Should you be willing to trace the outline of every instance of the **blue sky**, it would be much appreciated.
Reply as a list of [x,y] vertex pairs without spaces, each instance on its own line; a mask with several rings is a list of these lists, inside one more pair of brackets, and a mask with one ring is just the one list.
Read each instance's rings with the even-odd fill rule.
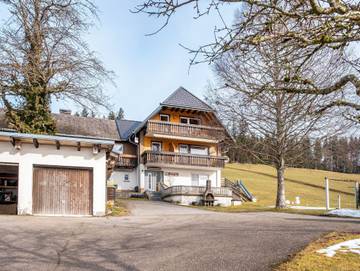
[[[91,31],[88,38],[90,47],[97,52],[107,68],[113,70],[116,75],[116,88],[109,85],[106,90],[112,98],[112,102],[116,111],[121,105],[124,109],[126,118],[140,120],[144,118],[153,111],[155,107],[173,91],[180,86],[185,87],[196,95],[202,98],[204,94],[208,80],[212,77],[211,67],[206,64],[196,65],[188,71],[190,56],[187,51],[180,47],[179,43],[195,48],[200,45],[212,40],[212,31],[215,25],[219,23],[219,18],[215,13],[196,21],[192,20],[192,9],[188,8],[183,10],[175,16],[167,27],[159,33],[153,36],[145,36],[145,34],[150,33],[158,29],[162,22],[160,19],[150,18],[144,14],[134,14],[128,11],[142,0],[97,0],[96,3],[100,10],[100,22]],[[224,15],[231,22],[234,14],[234,6],[224,8]]]
[[[203,98],[208,81],[212,79],[211,67],[207,64],[201,64],[194,66],[189,70],[189,62],[190,56],[186,50],[179,46],[180,43],[191,48],[196,48],[200,45],[212,41],[213,37],[213,30],[216,25],[220,25],[220,19],[216,12],[197,20],[193,20],[193,11],[191,7],[186,8],[175,14],[167,27],[157,34],[152,36],[144,36],[158,29],[163,23],[162,19],[150,18],[144,14],[134,14],[128,11],[145,0],[93,0],[99,8],[99,21],[84,38],[88,41],[90,49],[96,51],[98,56],[103,62],[106,68],[115,72],[115,79],[116,87],[110,84],[106,85],[106,93],[110,96],[116,112],[121,105],[125,111],[125,117],[129,119],[142,120],[156,108],[156,106],[181,85],[199,97]],[[225,5],[222,9],[222,15],[227,22],[232,22],[235,11],[235,5]],[[69,103],[58,102],[53,104],[52,109],[56,113],[60,107],[74,110],[80,110]],[[7,13],[4,9],[0,11],[1,21],[7,17]],[[108,114],[102,110],[101,114]]]

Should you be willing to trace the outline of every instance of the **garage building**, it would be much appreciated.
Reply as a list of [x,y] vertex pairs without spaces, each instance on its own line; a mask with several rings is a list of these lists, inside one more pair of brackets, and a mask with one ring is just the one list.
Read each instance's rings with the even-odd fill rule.
[[0,214],[39,215],[91,215],[100,216],[105,214],[106,202],[106,179],[110,153],[115,142],[118,138],[115,121],[93,118],[77,117],[70,114],[53,114],[57,124],[57,133],[53,135],[39,135],[18,133],[7,126],[4,113],[0,111]]

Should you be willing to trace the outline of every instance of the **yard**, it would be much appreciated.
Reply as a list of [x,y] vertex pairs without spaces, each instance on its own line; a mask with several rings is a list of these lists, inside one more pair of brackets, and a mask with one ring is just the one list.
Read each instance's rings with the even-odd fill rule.
[[360,254],[353,253],[344,251],[338,251],[334,256],[330,257],[323,254],[318,253],[318,250],[340,243],[346,241],[360,238],[360,234],[342,233],[331,233],[308,245],[305,249],[298,253],[292,258],[275,269],[277,271],[301,271],[305,270],[318,271],[328,270],[347,271],[360,270]]
[[[296,168],[288,168],[285,173],[286,181],[286,198],[292,202],[295,201],[295,197],[299,196],[301,201],[300,206],[308,206],[325,207],[325,202],[324,177],[336,179],[356,180],[360,181],[360,176],[356,174],[346,174],[327,171]],[[276,172],[274,168],[265,165],[243,164],[228,164],[223,171],[223,176],[231,180],[242,180],[248,189],[257,199],[256,203],[247,204],[248,208],[258,208],[274,206],[276,197]],[[331,207],[336,207],[338,194],[341,194],[342,204],[342,208],[354,208],[354,182],[340,182],[330,181],[330,191]]]

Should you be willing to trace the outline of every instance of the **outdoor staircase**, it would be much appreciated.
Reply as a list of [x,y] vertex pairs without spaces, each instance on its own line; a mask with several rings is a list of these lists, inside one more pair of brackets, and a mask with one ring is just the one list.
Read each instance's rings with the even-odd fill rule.
[[161,196],[161,192],[149,191],[145,191],[145,194],[146,198],[147,198],[152,201],[160,201],[162,200]]
[[224,178],[222,181],[222,186],[230,188],[232,191],[233,199],[240,200],[244,202],[253,201],[254,199],[254,198],[251,194],[246,188],[241,181],[236,183],[231,181],[228,179]]

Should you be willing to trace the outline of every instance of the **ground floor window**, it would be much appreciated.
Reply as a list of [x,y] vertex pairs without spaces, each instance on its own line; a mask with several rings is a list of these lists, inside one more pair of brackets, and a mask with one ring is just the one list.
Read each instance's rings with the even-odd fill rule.
[[191,174],[191,186],[204,186],[206,185],[206,181],[209,179],[209,175],[204,174],[200,174],[195,173]]

